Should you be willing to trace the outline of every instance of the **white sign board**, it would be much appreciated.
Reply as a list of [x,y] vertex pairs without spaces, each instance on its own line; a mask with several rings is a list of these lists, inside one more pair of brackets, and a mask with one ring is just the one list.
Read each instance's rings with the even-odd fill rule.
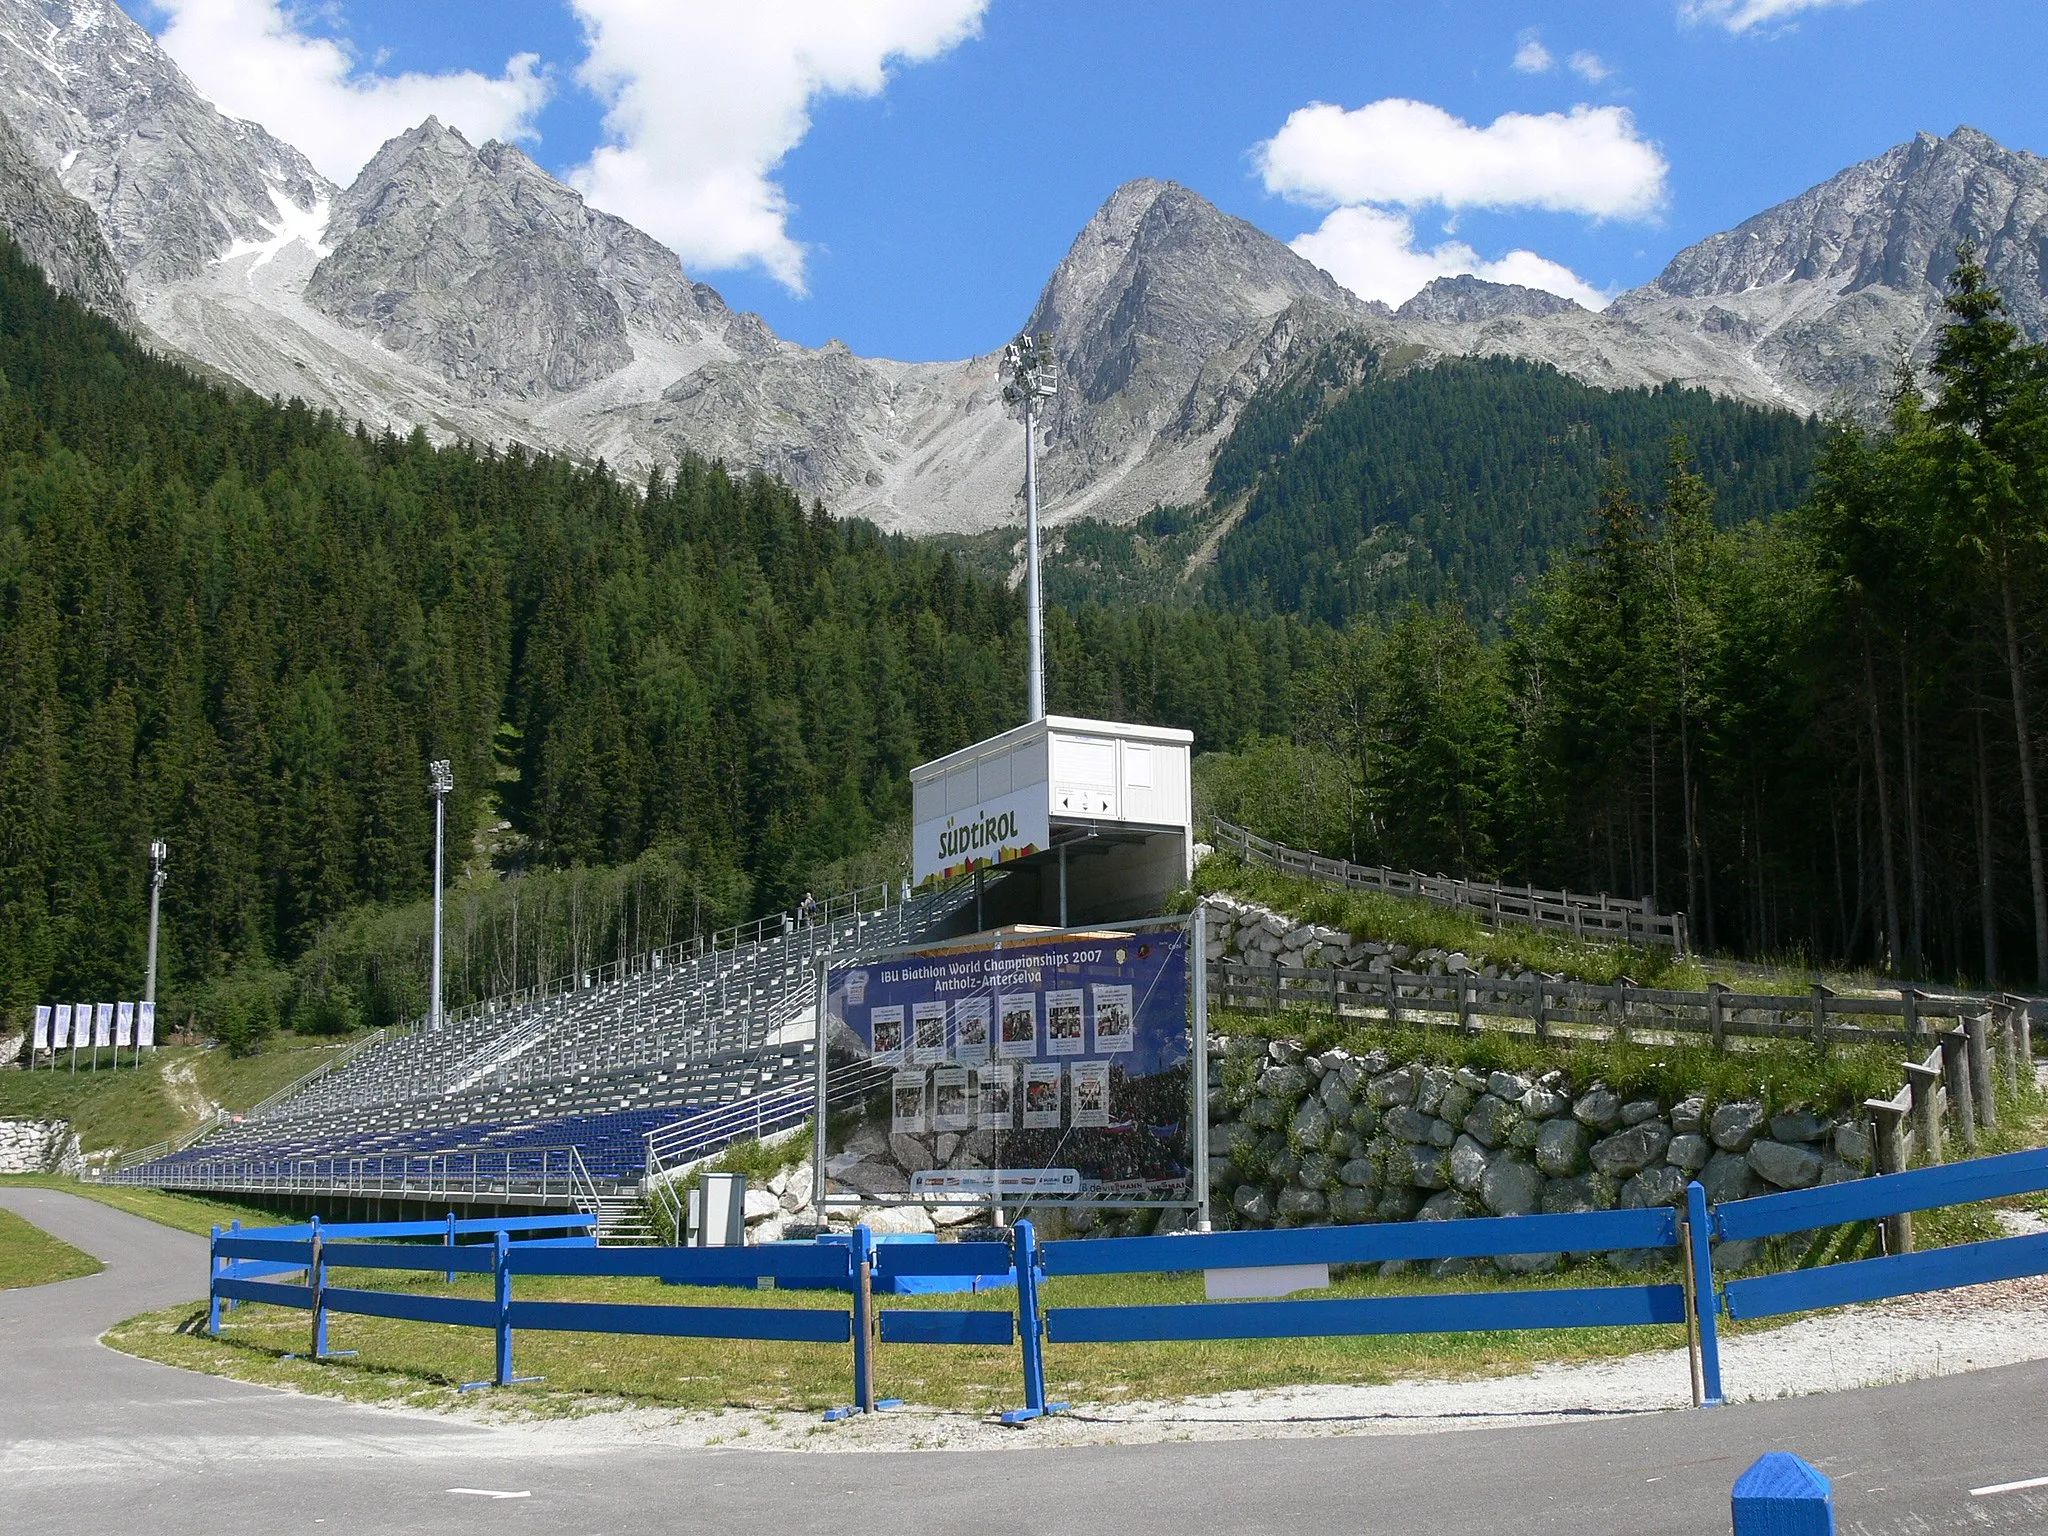
[[142,1048],[154,1048],[154,1018],[155,1002],[146,1000],[137,1004],[136,1033],[136,1045]]
[[114,1042],[116,1048],[133,1045],[133,1025],[134,1003],[126,1001],[116,1003],[115,1029]]
[[112,1029],[114,1014],[114,1003],[101,1003],[96,1006],[92,1044],[96,1048],[108,1046],[112,1043]]
[[68,1048],[70,1043],[72,1016],[72,1005],[60,1004],[54,1007],[51,1050],[63,1050]]
[[40,1051],[50,1049],[49,1038],[52,1008],[48,1005],[36,1005],[34,1020],[32,1050]]

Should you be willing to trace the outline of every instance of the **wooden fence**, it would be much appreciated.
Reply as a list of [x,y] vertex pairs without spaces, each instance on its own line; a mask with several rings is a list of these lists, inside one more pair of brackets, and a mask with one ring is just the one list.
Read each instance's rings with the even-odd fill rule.
[[1803,1040],[1817,1045],[1877,1043],[1919,1050],[1940,1034],[1929,1021],[1946,1019],[1960,1025],[1998,1001],[1979,995],[1938,995],[1906,987],[1895,997],[1844,996],[1818,984],[1803,994],[1740,993],[1721,983],[1693,991],[1539,978],[1489,978],[1470,972],[1443,975],[1251,963],[1226,959],[1210,961],[1210,998],[1218,1008],[1262,1012],[1314,1007],[1341,1018],[1452,1027],[1466,1033],[1504,1029],[1545,1039],[1558,1038],[1705,1035],[1717,1049],[1740,1038]]
[[1690,951],[1687,923],[1683,913],[1659,913],[1650,897],[1628,902],[1608,895],[1509,886],[1355,864],[1278,844],[1220,819],[1212,827],[1216,845],[1284,873],[1350,889],[1378,890],[1482,914],[1495,927],[1508,921],[1572,934],[1575,938],[1672,948],[1682,957]]

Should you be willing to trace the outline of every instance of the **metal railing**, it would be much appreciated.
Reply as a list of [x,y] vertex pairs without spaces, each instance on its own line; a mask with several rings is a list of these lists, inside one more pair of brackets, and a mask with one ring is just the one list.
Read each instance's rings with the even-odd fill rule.
[[1284,873],[1350,889],[1377,890],[1482,914],[1496,927],[1507,921],[1569,933],[1578,939],[1650,945],[1674,949],[1681,957],[1690,953],[1686,915],[1658,912],[1651,896],[1629,901],[1607,895],[1504,885],[1355,864],[1279,844],[1219,818],[1213,824],[1214,845]]
[[145,1178],[118,1171],[107,1182],[222,1192],[431,1199],[491,1196],[571,1203],[588,1214],[598,1213],[599,1189],[576,1146],[508,1150],[325,1157],[200,1159],[153,1168]]

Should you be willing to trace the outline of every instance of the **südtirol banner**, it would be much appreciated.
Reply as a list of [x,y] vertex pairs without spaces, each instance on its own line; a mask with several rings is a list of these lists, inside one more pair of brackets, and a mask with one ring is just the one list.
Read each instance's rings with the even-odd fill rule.
[[929,949],[827,972],[828,1070],[866,1063],[890,1067],[885,1113],[902,1186],[891,1190],[886,1167],[852,1173],[836,1193],[889,1204],[926,1194],[936,1198],[1074,1199],[1122,1204],[1192,1204],[1191,1026],[1186,930],[1174,927],[1017,937],[989,946]]
[[913,878],[920,883],[932,878],[949,879],[978,867],[992,867],[1031,855],[1049,844],[1049,815],[1046,785],[1040,782],[989,799],[946,816],[943,821],[919,826],[913,854]]

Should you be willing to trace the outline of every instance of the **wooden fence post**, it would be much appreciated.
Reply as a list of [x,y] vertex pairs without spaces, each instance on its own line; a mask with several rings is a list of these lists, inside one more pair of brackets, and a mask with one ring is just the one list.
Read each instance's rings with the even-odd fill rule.
[[1472,1021],[1472,979],[1470,971],[1460,971],[1458,975],[1458,1026],[1460,1035],[1468,1035],[1474,1032]]
[[1730,991],[1727,984],[1719,982],[1709,982],[1708,1001],[1709,1024],[1713,1047],[1717,1052],[1725,1050],[1726,999]]
[[1923,994],[1913,987],[1900,987],[1900,993],[1905,1033],[1909,1051],[1921,1050],[1921,1038],[1922,1030],[1919,1005]]
[[1545,980],[1539,974],[1534,981],[1535,990],[1533,1009],[1533,1018],[1536,1034],[1539,1041],[1548,1041],[1549,1032],[1548,987]]
[[1966,1040],[1967,1062],[1977,1125],[1986,1130],[1995,1130],[1997,1126],[1996,1090],[1991,1056],[1989,1012],[1985,1011],[1966,1018],[1963,1023]]
[[1610,1024],[1615,1044],[1626,1044],[1629,1039],[1628,1008],[1627,991],[1635,985],[1631,979],[1624,975],[1618,976],[1612,987],[1612,994],[1609,1002]]
[[1927,1061],[1906,1063],[1904,1067],[1913,1109],[1919,1120],[1923,1154],[1930,1165],[1939,1165],[1946,1161],[1939,1100],[1943,1073],[1938,1063],[1941,1053],[1936,1049]]
[[1977,1132],[1967,1037],[1959,1025],[1940,1034],[1942,1076],[1951,1111],[1961,1131],[1966,1155],[1975,1156],[1977,1149]]
[[1811,998],[1813,1041],[1817,1050],[1823,1053],[1827,1050],[1827,1000],[1835,995],[1831,990],[1817,982],[1811,989]]
[[[1865,1107],[1871,1114],[1874,1167],[1879,1175],[1907,1171],[1905,1119],[1909,1111],[1910,1097],[1903,1093],[1891,1100],[1867,1100]],[[1912,1252],[1911,1213],[1899,1213],[1883,1218],[1882,1225],[1885,1254],[1894,1255]],[[1908,1099],[1906,1105],[1899,1102],[1901,1097]]]
[[2020,1059],[2018,1050],[2017,1009],[2008,1001],[1993,1005],[1999,1009],[2000,1037],[2009,1094],[2016,1098],[2021,1090]]
[[1735,1482],[1731,1500],[1733,1536],[1834,1536],[1837,1529],[1829,1480],[1797,1456],[1786,1452],[1769,1452],[1758,1459]]

